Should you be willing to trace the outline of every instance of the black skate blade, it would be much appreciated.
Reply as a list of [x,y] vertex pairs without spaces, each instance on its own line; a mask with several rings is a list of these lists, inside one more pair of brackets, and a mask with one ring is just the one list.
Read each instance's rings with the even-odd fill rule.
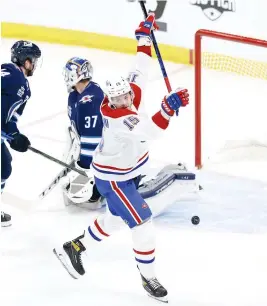
[[161,297],[156,297],[148,293],[148,296],[160,302],[167,303],[168,303],[168,301],[167,296],[160,298]]
[[80,277],[75,274],[77,273],[73,273],[72,270],[71,272],[69,266],[66,261],[65,261],[63,256],[57,253],[56,249],[54,247],[53,252],[56,256],[57,258],[68,273],[73,279],[77,279]]

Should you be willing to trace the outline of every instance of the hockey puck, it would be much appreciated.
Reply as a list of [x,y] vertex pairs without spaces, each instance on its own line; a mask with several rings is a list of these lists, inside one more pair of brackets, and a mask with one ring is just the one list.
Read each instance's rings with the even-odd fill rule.
[[200,221],[200,218],[197,216],[193,216],[191,219],[192,224],[194,225],[198,225]]

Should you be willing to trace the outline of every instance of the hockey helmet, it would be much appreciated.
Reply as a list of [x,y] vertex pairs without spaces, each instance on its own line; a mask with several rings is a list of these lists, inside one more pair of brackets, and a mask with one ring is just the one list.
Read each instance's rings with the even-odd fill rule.
[[29,60],[33,65],[33,69],[30,71],[28,71],[28,75],[31,76],[36,67],[38,59],[41,57],[41,51],[37,45],[33,43],[28,41],[21,40],[19,41],[18,41],[12,46],[11,51],[11,62],[12,62],[19,66],[24,66],[26,60]]
[[[130,107],[133,101],[133,94],[132,89],[128,81],[128,80],[123,77],[120,77],[115,79],[106,81],[106,90],[109,101],[111,105],[117,108],[119,108]],[[130,97],[126,94],[130,93]]]
[[77,57],[73,57],[67,62],[63,70],[64,80],[66,84],[68,92],[71,92],[76,84],[82,80],[87,80],[85,79],[91,80],[93,76],[93,68],[91,63],[86,59],[81,58]]

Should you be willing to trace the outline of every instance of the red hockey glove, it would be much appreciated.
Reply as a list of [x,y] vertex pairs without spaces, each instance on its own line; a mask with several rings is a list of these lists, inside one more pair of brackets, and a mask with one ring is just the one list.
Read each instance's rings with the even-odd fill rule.
[[159,29],[159,28],[155,21],[155,15],[154,13],[150,13],[146,19],[146,20],[141,22],[138,28],[135,32],[136,39],[138,40],[142,37],[150,37],[151,33],[151,30],[155,30]]
[[185,105],[189,104],[189,97],[188,90],[183,88],[177,88],[177,89],[171,92],[167,95],[164,98],[161,105],[162,110],[164,113],[166,115],[170,117],[174,115],[175,111],[178,113],[179,108],[182,107],[187,106]]

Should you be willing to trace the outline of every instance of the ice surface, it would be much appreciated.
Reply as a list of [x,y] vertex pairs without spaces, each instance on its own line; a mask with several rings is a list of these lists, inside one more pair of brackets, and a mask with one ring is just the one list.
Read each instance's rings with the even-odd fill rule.
[[[204,189],[197,199],[189,199],[173,204],[159,217],[155,219],[157,238],[157,270],[159,278],[169,291],[169,301],[171,305],[194,306],[267,306],[267,195],[266,154],[263,150],[260,158],[253,153],[253,158],[223,158],[197,173],[198,178]],[[24,154],[13,152],[13,174],[7,183],[3,199],[3,209],[12,214],[13,227],[2,229],[0,246],[1,254],[1,306],[60,306],[87,305],[97,306],[116,305],[155,305],[160,303],[147,297],[142,287],[132,252],[131,237],[128,229],[114,235],[94,250],[88,250],[86,261],[87,274],[80,280],[71,279],[56,259],[52,252],[53,247],[80,234],[99,212],[92,212],[74,207],[65,208],[58,187],[43,201],[37,201],[37,196],[59,171],[61,167],[31,152]],[[104,51],[41,44],[44,59],[42,67],[31,80],[32,97],[20,122],[20,130],[28,135],[33,146],[61,159],[66,142],[64,129],[67,123],[66,100],[67,95],[61,74],[63,66],[67,59],[73,56],[84,56],[91,60],[95,71],[95,80],[103,85],[106,78],[113,74],[126,74],[132,63],[132,57],[128,55],[103,52]],[[153,142],[151,149],[152,168],[182,160],[192,167],[194,154],[193,119],[194,108],[193,102],[186,109],[182,109],[178,118],[174,118],[164,138]],[[166,92],[157,61],[153,60],[148,87],[145,97],[147,111],[151,114],[158,109],[161,99]],[[193,94],[193,68],[166,62],[166,67],[173,87],[186,86]],[[9,60],[9,49],[13,41],[2,40],[2,61]],[[192,215],[199,215],[201,220],[199,226],[193,226],[190,221]]]

